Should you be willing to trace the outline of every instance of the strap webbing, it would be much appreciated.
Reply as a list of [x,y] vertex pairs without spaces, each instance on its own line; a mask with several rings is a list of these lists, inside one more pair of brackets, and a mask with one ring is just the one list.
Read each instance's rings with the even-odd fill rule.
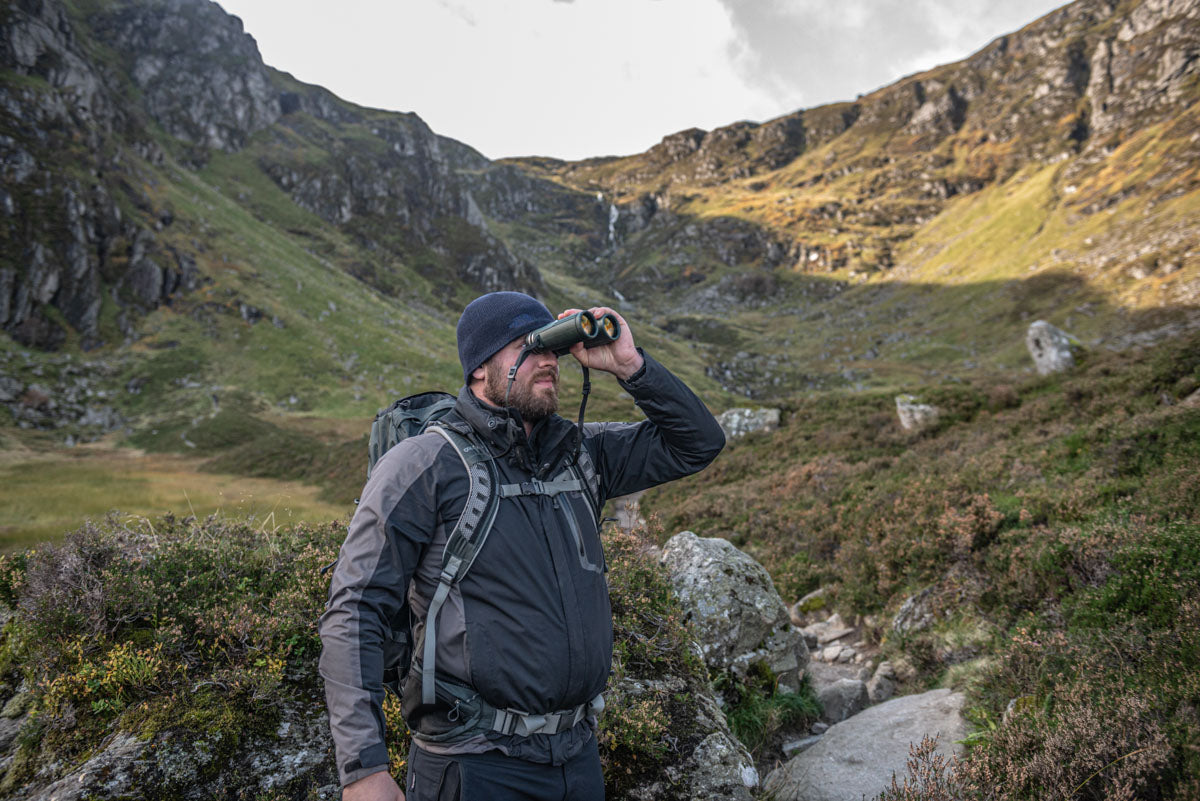
[[454,583],[467,573],[491,530],[498,506],[491,488],[496,484],[493,473],[495,468],[487,454],[486,448],[478,447],[464,436],[439,425],[429,427],[441,435],[453,446],[467,470],[470,484],[463,512],[447,540],[439,582],[426,616],[422,654],[422,703],[431,705],[436,702],[435,677],[437,617]]
[[500,497],[505,498],[526,495],[545,495],[552,496],[566,492],[582,491],[584,487],[584,482],[577,478],[561,478],[551,481],[541,481],[537,479],[522,483],[500,485]]
[[590,701],[567,710],[545,714],[533,714],[511,709],[496,709],[491,727],[493,731],[508,735],[530,736],[534,734],[555,734],[570,729],[581,721],[590,711],[598,717],[605,705],[602,693]]
[[437,589],[429,607],[424,635],[422,670],[422,704],[432,705],[436,702],[434,675],[437,639],[436,634],[437,616],[448,595],[452,583],[462,562],[459,558],[451,556],[447,565],[440,575]]

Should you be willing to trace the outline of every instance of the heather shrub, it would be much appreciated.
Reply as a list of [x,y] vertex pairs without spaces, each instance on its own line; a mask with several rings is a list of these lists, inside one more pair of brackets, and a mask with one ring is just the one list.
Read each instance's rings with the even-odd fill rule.
[[[31,691],[32,714],[23,731],[21,756],[6,769],[0,793],[19,788],[39,765],[53,759],[71,765],[116,731],[131,731],[147,738],[168,731],[187,739],[221,743],[202,771],[221,771],[240,743],[252,736],[275,737],[284,706],[323,709],[324,697],[316,665],[320,647],[316,624],[327,599],[329,576],[321,570],[335,559],[346,530],[340,524],[298,525],[273,531],[233,519],[123,519],[114,516],[67,535],[63,543],[0,559],[0,596],[14,612],[0,635],[0,681],[11,693],[22,681]],[[700,740],[696,692],[708,690],[709,678],[665,573],[651,554],[646,534],[605,533],[615,628],[614,674],[599,737],[610,796],[617,797],[692,749]],[[410,742],[395,698],[385,698],[390,765],[394,774],[403,774]],[[331,754],[322,782],[335,781]]]
[[[605,553],[608,566],[614,629],[613,673],[609,685],[600,736],[600,748],[609,797],[619,798],[648,778],[661,775],[662,768],[678,754],[689,754],[700,741],[695,693],[708,690],[708,675],[701,655],[694,649],[692,633],[684,618],[684,612],[665,572],[654,557],[653,542],[642,528],[629,533],[611,528],[605,531]],[[658,521],[652,518],[647,529],[658,531]]]

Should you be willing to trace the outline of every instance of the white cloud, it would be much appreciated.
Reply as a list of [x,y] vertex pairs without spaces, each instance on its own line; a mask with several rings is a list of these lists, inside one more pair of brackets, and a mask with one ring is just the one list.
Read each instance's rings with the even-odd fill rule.
[[712,128],[741,119],[761,120],[823,102],[850,99],[910,72],[966,55],[993,37],[1024,24],[1054,5],[1054,0],[1013,0],[1001,5],[982,0],[691,0],[344,0],[335,6],[324,0],[226,0],[221,5],[242,17],[270,64],[361,104],[419,113],[437,132],[458,138],[491,157],[538,154],[571,158],[642,151],[667,134],[691,126]]

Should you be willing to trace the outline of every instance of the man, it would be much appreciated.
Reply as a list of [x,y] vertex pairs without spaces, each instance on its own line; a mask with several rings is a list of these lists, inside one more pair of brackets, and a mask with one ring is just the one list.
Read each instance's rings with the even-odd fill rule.
[[[636,492],[704,469],[724,446],[723,432],[702,403],[684,384],[635,346],[628,324],[609,308],[591,308],[596,318],[612,313],[622,325],[618,340],[590,350],[577,343],[570,352],[584,367],[613,374],[647,416],[642,423],[587,423],[580,443],[576,425],[557,415],[558,367],[554,353],[533,353],[522,362],[509,391],[509,370],[518,361],[525,335],[555,319],[542,303],[521,293],[497,291],[469,303],[458,322],[457,339],[465,386],[442,423],[468,436],[497,470],[501,493],[493,525],[468,572],[451,592],[436,599],[447,540],[467,505],[471,479],[465,461],[447,435],[429,432],[400,441],[375,464],[340,553],[320,631],[324,647],[320,660],[344,801],[394,801],[406,798],[387,772],[381,677],[387,630],[407,591],[418,645],[401,691],[402,712],[414,738],[407,780],[408,800],[603,799],[604,792],[596,736],[596,719],[612,662],[612,623],[596,511],[607,498]],[[422,681],[423,653],[433,653],[431,681]],[[428,652],[422,645],[431,607],[434,633]],[[588,475],[587,482],[562,477]]]

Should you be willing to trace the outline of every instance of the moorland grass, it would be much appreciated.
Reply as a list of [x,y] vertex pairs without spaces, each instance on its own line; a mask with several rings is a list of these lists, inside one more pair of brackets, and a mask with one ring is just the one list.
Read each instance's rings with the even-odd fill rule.
[[[1200,605],[1200,410],[1188,400],[1200,384],[1200,335],[1192,334],[1143,352],[1093,353],[1076,371],[1009,384],[951,383],[935,393],[949,412],[938,428],[916,435],[900,429],[890,393],[858,393],[799,400],[788,406],[780,432],[733,443],[706,472],[655,491],[642,504],[664,516],[666,534],[685,528],[725,535],[764,562],[787,601],[825,584],[843,616],[862,615],[867,633],[903,671],[909,689],[941,685],[968,691],[971,718],[980,728],[970,739],[955,797],[996,799],[1083,798],[1192,798],[1200,771],[1193,745],[1200,734],[1196,611]],[[907,596],[925,588],[934,626],[902,635],[891,629],[890,618]],[[932,801],[940,795],[906,795]]]
[[87,519],[100,520],[114,510],[129,520],[151,519],[169,512],[181,517],[219,513],[255,520],[257,526],[269,531],[299,521],[317,522],[347,517],[352,511],[352,504],[323,501],[321,488],[312,484],[206,471],[198,458],[165,454],[143,454],[133,450],[86,446],[59,453],[7,453],[0,465],[0,550],[11,551],[57,540]]

